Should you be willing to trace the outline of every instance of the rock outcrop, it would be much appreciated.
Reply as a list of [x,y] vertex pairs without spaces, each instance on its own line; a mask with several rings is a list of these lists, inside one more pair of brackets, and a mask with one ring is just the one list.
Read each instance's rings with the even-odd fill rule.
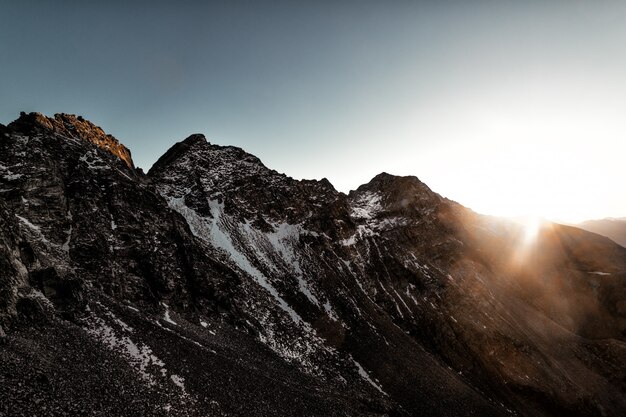
[[116,156],[132,171],[135,167],[131,157],[131,152],[114,137],[104,132],[100,127],[95,125],[82,117],[63,113],[55,114],[53,118],[47,117],[39,113],[28,113],[22,112],[19,118],[10,124],[8,127],[17,132],[27,135],[37,132],[60,135],[69,138],[83,140],[89,142],[106,151]]

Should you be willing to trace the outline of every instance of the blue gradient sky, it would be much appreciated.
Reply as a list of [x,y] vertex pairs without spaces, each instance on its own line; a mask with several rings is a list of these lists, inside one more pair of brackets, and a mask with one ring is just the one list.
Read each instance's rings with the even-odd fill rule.
[[268,166],[297,178],[328,178],[342,192],[356,187],[381,171],[416,175],[436,191],[482,213],[501,215],[538,215],[569,221],[626,214],[624,154],[626,121],[626,2],[529,1],[423,2],[314,1],[266,2],[177,2],[0,1],[0,122],[7,123],[23,111],[80,113],[131,147],[136,164],[146,169],[175,142],[199,131],[214,143],[239,146],[260,157]]

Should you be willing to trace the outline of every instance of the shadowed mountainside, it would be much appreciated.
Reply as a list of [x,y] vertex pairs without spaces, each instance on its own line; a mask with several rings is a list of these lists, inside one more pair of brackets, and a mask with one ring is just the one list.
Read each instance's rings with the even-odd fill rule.
[[163,155],[146,176],[134,168],[128,150],[96,126],[72,115],[23,114],[16,122],[0,127],[0,380],[0,412],[9,415],[117,414],[134,415],[361,415],[503,416],[620,415],[626,413],[626,250],[606,238],[571,227],[545,223],[531,240],[520,224],[479,215],[435,193],[415,177],[399,177],[383,173],[347,195],[336,191],[327,180],[295,180],[265,167],[259,159],[238,148],[212,145],[201,135],[192,135]]

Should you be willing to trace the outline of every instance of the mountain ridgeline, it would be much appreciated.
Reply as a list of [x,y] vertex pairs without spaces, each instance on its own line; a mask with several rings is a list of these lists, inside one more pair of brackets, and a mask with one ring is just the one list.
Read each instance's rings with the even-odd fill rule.
[[0,415],[255,416],[626,416],[626,249],[601,236],[571,227],[546,222],[532,242],[518,223],[480,215],[433,192],[416,177],[399,177],[383,173],[346,195],[335,190],[328,180],[296,180],[265,167],[259,159],[238,148],[211,144],[201,135],[193,135],[166,151],[147,174],[134,167],[129,149],[80,116],[23,114],[0,132]]
[[608,237],[621,246],[626,247],[626,218],[605,218],[607,219],[591,220],[580,223],[576,226],[585,230],[593,232]]

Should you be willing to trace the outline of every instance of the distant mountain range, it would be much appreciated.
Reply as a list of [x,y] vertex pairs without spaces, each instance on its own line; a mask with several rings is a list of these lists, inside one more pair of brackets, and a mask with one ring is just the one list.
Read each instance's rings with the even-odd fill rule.
[[381,173],[348,195],[337,191],[328,180],[296,180],[266,167],[259,159],[236,147],[212,145],[199,133],[173,145],[146,174],[135,167],[129,149],[89,121],[72,115],[25,113],[0,131],[0,416],[38,415],[155,416],[626,416],[626,249],[607,238],[573,227],[545,222],[533,240],[519,223],[480,215],[435,193],[417,178]]
[[578,227],[607,237],[624,247],[626,247],[626,218],[607,218],[605,219],[585,221],[576,225]]

